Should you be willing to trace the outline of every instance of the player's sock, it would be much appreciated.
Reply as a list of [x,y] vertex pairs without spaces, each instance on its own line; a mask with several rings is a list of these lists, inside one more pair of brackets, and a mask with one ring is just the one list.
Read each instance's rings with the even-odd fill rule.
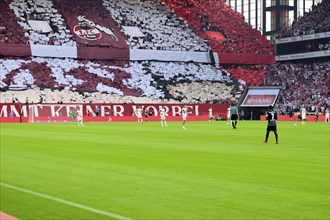
[[274,132],[276,140],[276,144],[278,144],[278,136],[277,132]]
[[269,135],[269,131],[267,131],[266,136],[266,138],[264,142],[267,143],[268,141]]

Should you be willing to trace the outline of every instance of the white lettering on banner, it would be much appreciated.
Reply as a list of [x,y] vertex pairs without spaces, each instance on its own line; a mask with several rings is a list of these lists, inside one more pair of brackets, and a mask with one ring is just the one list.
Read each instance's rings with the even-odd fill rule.
[[[66,105],[66,116],[69,116],[69,111],[70,113],[71,107],[74,111],[72,112],[76,112],[76,109],[77,105]],[[80,108],[81,113],[82,111],[82,109]]]
[[8,117],[7,105],[3,105],[0,113],[0,117]]
[[170,115],[168,114],[170,109],[169,108],[168,106],[163,106],[164,109],[165,107],[165,115],[168,116]]
[[10,107],[10,111],[13,112],[15,117],[19,117],[20,116],[15,106],[16,105],[11,105]]
[[39,108],[38,110],[39,106],[42,111],[43,107],[44,106],[38,105],[34,105],[36,106],[32,106],[34,114],[35,117],[39,117]]
[[14,113],[15,117],[20,117],[20,115],[15,106],[11,105],[13,106],[9,106],[12,108],[10,108],[13,113]]
[[[132,104],[132,108],[135,115],[136,109],[137,111],[137,106],[133,105]],[[138,105],[141,107],[143,113],[144,109],[144,105]]]
[[[140,106],[144,114],[147,110],[148,111],[152,112],[155,117],[159,116],[159,110],[162,106],[165,110],[165,114],[168,116],[181,116],[181,112],[184,104],[115,104],[62,104],[35,104],[31,105],[15,104],[0,104],[0,117],[9,117],[9,115],[13,115],[13,117],[19,117],[21,116],[26,117],[30,116],[37,117],[50,117],[69,116],[70,111],[76,112],[78,109],[82,111],[84,116],[95,116],[95,108],[97,105],[100,109],[100,116],[131,116],[132,111],[136,111]],[[197,116],[208,114],[206,108],[209,108],[209,105],[203,105],[194,104],[190,105],[187,105],[188,115]],[[257,104],[263,102],[267,102],[271,99],[267,96],[259,97],[251,96],[250,99],[247,99],[243,102],[251,104],[253,103]],[[214,109],[215,112],[218,107]]]
[[28,116],[27,109],[27,105],[23,105],[25,106],[22,106],[21,111],[21,113],[23,117],[27,117]]
[[198,116],[199,114],[199,106],[197,105],[195,105],[195,115]]
[[114,116],[123,116],[124,111],[124,107],[121,105],[113,105],[113,112]]
[[51,117],[59,116],[59,111],[61,110],[63,106],[50,106],[51,108]]
[[181,107],[179,106],[172,106],[172,116],[178,116],[176,115],[180,116],[181,114]]
[[152,111],[154,116],[158,116],[158,111],[156,107],[152,106],[149,106],[145,108],[147,110],[145,111],[150,111],[151,108],[154,110]]
[[[110,117],[111,113],[111,106],[101,106],[101,116],[104,116],[109,115]],[[109,111],[106,111],[107,108]]]
[[95,115],[96,115],[94,111],[93,111],[91,106],[90,105],[86,105],[86,112],[88,116],[89,114],[87,113],[92,113],[90,114],[94,116]]
[[[13,117],[20,117],[20,115],[15,106],[16,105],[10,105],[10,110],[9,112],[12,112],[13,113]],[[8,109],[6,108],[9,106],[3,106],[2,111],[1,109],[0,117],[8,117],[8,113]]]
[[192,109],[193,111],[193,107],[191,106],[187,106],[187,110],[188,114],[193,114]]

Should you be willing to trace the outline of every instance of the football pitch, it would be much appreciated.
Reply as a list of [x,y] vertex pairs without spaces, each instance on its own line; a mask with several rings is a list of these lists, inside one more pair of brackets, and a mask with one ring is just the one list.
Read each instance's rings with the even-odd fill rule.
[[278,122],[279,144],[275,144],[274,134],[270,133],[268,145],[261,142],[265,139],[266,121],[239,121],[236,131],[224,122],[188,122],[186,131],[181,128],[181,122],[168,122],[169,128],[161,127],[159,122],[133,123],[85,123],[85,127],[78,127],[76,123],[1,124],[0,210],[20,219],[41,220],[74,219],[255,219],[329,219],[329,139],[330,125],[323,122],[309,122],[303,126],[298,123],[295,127],[293,122]]

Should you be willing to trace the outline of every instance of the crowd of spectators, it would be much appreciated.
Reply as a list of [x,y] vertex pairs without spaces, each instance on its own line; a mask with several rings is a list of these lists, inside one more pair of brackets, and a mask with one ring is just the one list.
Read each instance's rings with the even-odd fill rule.
[[[9,5],[12,10],[16,14],[17,23],[25,30],[24,35],[26,41],[28,38],[28,42],[21,42],[24,43],[36,44],[47,45],[66,45],[71,46],[76,45],[72,38],[72,36],[62,15],[58,13],[57,9],[54,8],[53,1],[49,0],[13,0]],[[45,32],[37,28],[33,29],[29,23],[29,21],[42,21],[46,22],[49,26],[51,30]]]
[[307,64],[299,64],[289,63],[285,64],[275,63],[267,75],[266,80],[266,85],[271,86],[282,86],[283,90],[282,89],[280,100],[281,109],[287,111],[291,109],[299,110],[302,105],[307,106],[311,106],[311,109],[323,109],[330,106],[329,74],[330,70],[330,61],[326,62],[323,62]]
[[[93,2],[93,7],[83,7],[78,5],[75,7],[71,7],[74,1],[67,1],[70,7],[71,13],[76,16],[83,10],[84,14],[92,13],[103,20],[112,18],[121,26],[137,27],[141,31],[144,36],[138,36],[126,35],[126,42],[131,49],[173,50],[186,51],[214,51],[222,53],[251,54],[273,54],[273,48],[267,39],[245,22],[243,16],[233,10],[222,1],[215,1],[211,0],[201,1],[194,0],[188,1],[179,0],[171,1],[166,0],[163,2],[159,0],[135,1],[117,1],[102,0]],[[0,23],[0,37],[2,42],[17,41],[21,43],[39,44],[62,45],[76,46],[76,43],[63,16],[63,10],[67,10],[67,7],[62,7],[63,1],[41,0],[13,0],[9,3],[8,1],[1,1],[2,6],[1,9],[8,18]],[[51,32],[44,32],[32,29],[29,24],[29,20],[45,21],[51,28]],[[213,38],[206,34],[207,30],[217,32],[225,38],[222,40],[218,40]],[[86,1],[79,1],[80,4]],[[17,28],[18,24],[22,27]],[[10,5],[11,10],[7,7]]]
[[[117,96],[147,97],[156,100],[162,99],[185,100],[192,100],[191,93],[189,89],[191,83],[196,82],[201,83],[205,82],[214,83],[218,83],[216,87],[222,90],[215,93],[213,86],[207,86],[199,91],[200,95],[204,97],[200,102],[212,101],[216,99],[216,94],[222,94],[217,98],[226,100],[228,98],[232,97],[234,83],[229,76],[212,65],[206,64],[167,62],[131,62],[127,64],[124,62],[113,62],[109,61],[105,62],[79,61],[71,59],[33,58],[29,59],[0,59],[0,77],[1,75],[0,88],[3,90],[27,90],[35,88],[48,88],[56,90],[63,90],[79,92],[95,92],[107,94],[113,94]],[[179,89],[176,85],[185,83],[187,93],[180,97],[175,96],[175,92],[179,92],[183,91],[181,85]]]
[[167,89],[170,95],[174,97],[174,99],[179,101],[183,103],[215,103],[213,104],[220,103],[230,103],[231,98],[236,98],[234,99],[238,101],[239,95],[235,96],[232,92],[234,89],[234,85],[227,85],[223,83],[205,81],[201,82],[190,82],[178,83],[174,85],[167,85]]
[[[189,26],[194,28],[194,32],[199,36],[207,40],[213,51],[224,53],[247,54],[274,54],[274,49],[266,38],[267,37],[262,36],[260,32],[245,22],[243,16],[226,5],[225,1],[221,1],[207,0],[203,1],[195,0],[164,0],[165,3],[175,12],[177,16],[181,17],[186,20]],[[225,38],[224,40],[217,40],[207,35],[207,31],[213,31],[221,33]]]
[[290,54],[303,53],[319,51],[323,51],[330,50],[330,46],[329,48],[330,42],[330,37],[328,38],[326,38],[308,41],[303,42],[299,41],[295,43],[287,44],[281,44],[277,45],[277,55]]
[[231,77],[235,79],[239,80],[240,85],[243,89],[249,86],[259,86],[263,85],[263,80],[268,70],[268,65],[225,65],[220,68],[223,68],[226,72],[230,73]]
[[279,38],[283,38],[297,36],[312,34],[316,33],[329,32],[330,30],[330,1],[328,0],[323,0],[322,2],[317,4],[317,5],[312,6],[312,10],[306,14],[302,17],[292,23],[292,26],[280,32],[276,37]]
[[159,0],[133,1],[117,1],[103,0],[103,3],[110,12],[111,16],[122,26],[136,27],[141,31],[144,36],[134,36],[126,35],[127,42],[132,49],[147,49],[168,50],[191,51],[208,51],[209,48],[206,42],[195,34],[192,29],[188,27],[187,22],[182,19],[177,17],[170,9]]
[[25,36],[26,29],[25,31],[18,23],[18,19],[15,14],[13,10],[11,10],[9,6],[8,1],[0,1],[0,15],[1,13],[0,20],[0,43],[7,43],[12,44],[23,43],[27,43],[29,39],[29,38]]

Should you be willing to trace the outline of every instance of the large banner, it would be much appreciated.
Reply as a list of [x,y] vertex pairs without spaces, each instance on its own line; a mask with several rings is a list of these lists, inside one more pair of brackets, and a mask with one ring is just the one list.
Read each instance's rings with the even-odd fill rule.
[[[17,103],[0,103],[0,118],[8,118],[10,117],[14,118],[27,117],[67,117],[70,115],[70,111],[75,113],[78,109],[82,109],[83,116],[94,116],[107,117],[105,116],[122,117],[133,116],[137,108],[141,106],[143,114],[147,111],[151,112],[153,116],[159,116],[159,110],[161,105],[165,108],[167,116],[181,116],[181,111],[184,105],[185,104],[115,104],[111,103],[107,104],[74,104],[76,103],[68,104],[37,104],[29,105]],[[219,115],[223,118],[226,118],[226,112],[229,104],[187,104],[188,112],[190,116],[203,116],[208,115],[208,111],[211,106],[213,114],[215,116]]]
[[95,0],[88,4],[88,2],[84,0],[65,0],[61,2],[61,11],[66,20],[69,27],[74,36],[75,40],[79,43],[87,46],[91,45],[98,46],[107,46],[113,48],[128,48],[126,44],[124,35],[120,31],[118,24],[112,19],[108,11],[104,7],[101,0]]

